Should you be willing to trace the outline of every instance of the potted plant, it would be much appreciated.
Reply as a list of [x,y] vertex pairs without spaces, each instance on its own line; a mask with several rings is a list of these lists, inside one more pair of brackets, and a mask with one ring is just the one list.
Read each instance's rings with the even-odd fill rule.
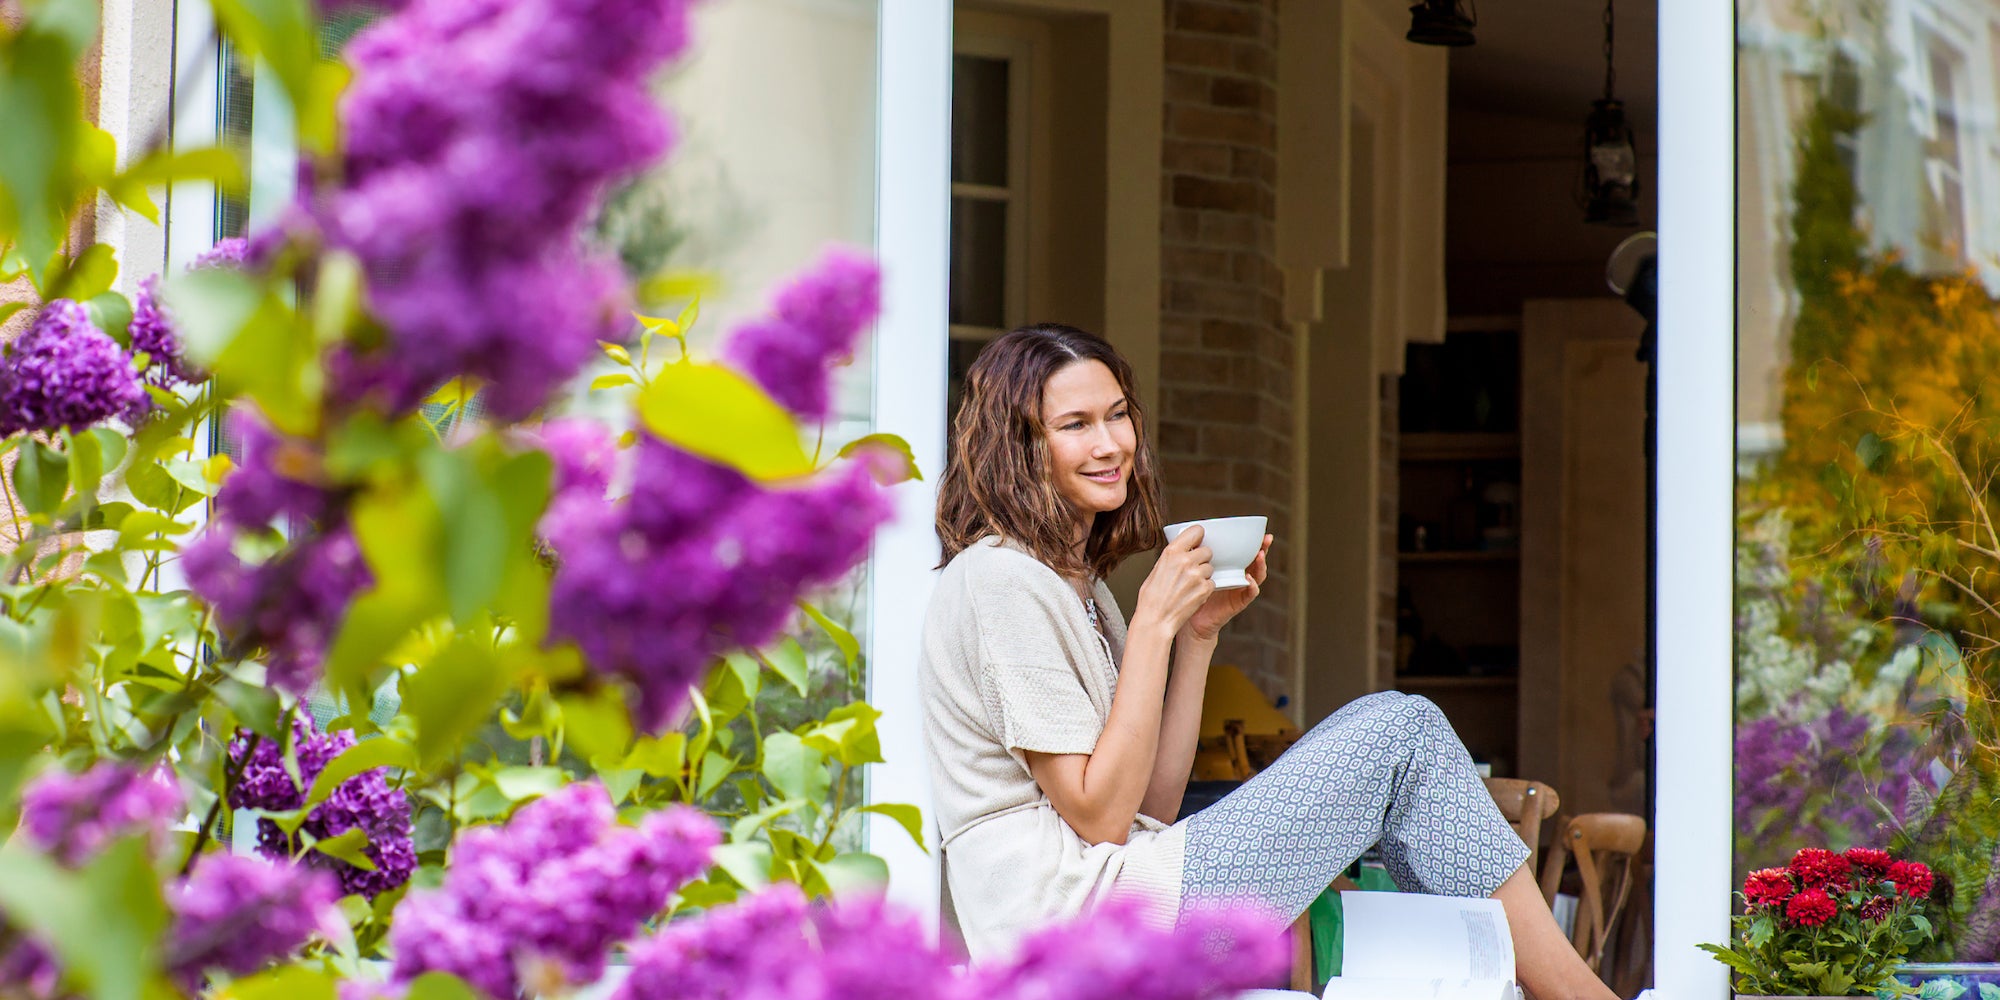
[[1934,880],[1930,868],[1918,862],[1894,859],[1887,851],[1857,847],[1842,853],[1816,848],[1798,850],[1787,866],[1749,872],[1740,894],[1744,912],[1732,918],[1732,939],[1725,945],[1700,945],[1732,969],[1736,997],[1900,997],[1916,992],[1893,977],[1904,958],[1932,935],[1932,925],[1922,911]]

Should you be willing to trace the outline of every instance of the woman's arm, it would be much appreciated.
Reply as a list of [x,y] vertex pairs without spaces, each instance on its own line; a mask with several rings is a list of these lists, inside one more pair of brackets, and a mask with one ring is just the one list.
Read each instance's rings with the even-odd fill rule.
[[1201,546],[1201,530],[1193,527],[1167,546],[1141,589],[1127,641],[1110,712],[1091,754],[1026,753],[1030,772],[1059,814],[1087,843],[1124,843],[1151,784],[1159,749],[1168,684],[1168,662],[1176,635],[1214,591],[1209,549]]
[[1124,843],[1149,789],[1161,736],[1162,702],[1168,687],[1168,658],[1174,631],[1165,623],[1151,623],[1135,619],[1128,640],[1109,717],[1094,751],[1089,754],[1048,754],[1030,751],[1026,755],[1031,773],[1060,815],[1088,843]]
[[1267,534],[1247,571],[1248,587],[1215,593],[1196,612],[1176,638],[1161,727],[1160,742],[1150,782],[1140,809],[1144,814],[1171,825],[1178,818],[1199,740],[1201,715],[1209,669],[1221,629],[1259,596],[1268,572],[1268,553],[1273,537]]
[[1217,639],[1193,636],[1184,630],[1174,648],[1154,767],[1139,812],[1169,825],[1177,819],[1189,779],[1198,742],[1202,708],[1209,667],[1217,644]]

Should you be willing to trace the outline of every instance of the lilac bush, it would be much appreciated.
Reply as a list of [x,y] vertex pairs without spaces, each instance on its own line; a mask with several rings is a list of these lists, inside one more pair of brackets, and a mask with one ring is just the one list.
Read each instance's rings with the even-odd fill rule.
[[[1274,926],[1244,917],[1191,914],[1175,929],[1152,926],[1126,903],[1030,942],[1018,960],[963,972],[926,938],[921,918],[844,888],[882,864],[847,842],[863,807],[921,831],[914,808],[853,797],[882,747],[866,702],[821,708],[820,678],[864,667],[841,616],[799,606],[814,588],[850,577],[892,507],[884,485],[913,473],[892,440],[823,462],[803,447],[835,412],[828,370],[854,355],[880,308],[881,276],[862,253],[837,250],[774,295],[769,311],[736,327],[716,366],[684,353],[692,302],[674,323],[628,315],[632,295],[614,259],[584,240],[603,193],[668,148],[673,134],[648,85],[686,46],[688,0],[409,0],[358,36],[347,52],[353,79],[311,55],[279,60],[269,82],[293,101],[300,195],[265,226],[194,263],[235,273],[144,278],[131,302],[130,352],[89,319],[122,314],[111,247],[77,247],[30,217],[0,236],[4,268],[41,297],[32,327],[0,356],[0,437],[34,462],[18,464],[0,627],[11,668],[0,688],[0,796],[23,774],[21,845],[57,860],[42,876],[74,891],[59,914],[0,914],[0,993],[398,995],[428,974],[455,976],[496,1000],[560,993],[599,978],[618,948],[634,958],[627,996],[976,997],[1195,1000],[1265,980],[1284,956]],[[629,369],[592,389],[638,385],[638,403],[607,423],[544,417],[602,342]],[[154,209],[137,177],[227,181],[225,150],[178,150],[166,160],[141,157],[103,195],[142,212]],[[219,25],[244,50],[296,55],[307,23],[287,4],[247,4]],[[687,418],[714,397],[760,414],[752,443],[713,440]],[[352,717],[353,730],[319,733],[307,704],[393,694],[393,718]],[[48,38],[30,84],[71,94],[83,40]],[[71,181],[102,172],[56,149],[58,190],[15,204],[103,204]],[[356,746],[393,765],[345,777],[309,804],[312,786]],[[446,392],[466,402],[447,434],[415,410]],[[256,856],[232,855],[234,809],[255,810]],[[234,467],[201,451],[216,420],[236,446]],[[649,307],[692,285],[666,274],[646,284]],[[22,133],[25,103],[0,101],[0,136]],[[681,340],[680,361],[648,358],[660,330]],[[451,849],[418,855],[412,804],[422,802],[425,840]],[[728,854],[716,819],[675,803],[701,801],[730,818]],[[717,695],[683,720],[674,712],[702,685]],[[390,983],[347,981],[387,959]]]
[[[416,866],[409,799],[403,791],[389,786],[385,768],[360,773],[340,783],[326,801],[314,806],[299,829],[318,841],[360,828],[369,840],[364,854],[376,865],[373,872],[320,852],[307,852],[302,859],[308,866],[325,869],[337,876],[342,893],[373,897],[406,883]],[[351,732],[321,733],[303,716],[293,723],[293,747],[300,780],[295,784],[285,766],[283,750],[275,741],[239,735],[230,745],[230,759],[238,774],[227,799],[233,808],[286,812],[304,807],[307,793],[325,766],[356,742]],[[258,818],[258,851],[271,859],[287,860],[299,851],[299,842],[270,818]]]
[[665,908],[674,891],[706,870],[709,852],[720,838],[714,822],[694,810],[678,807],[646,815],[635,828],[618,824],[607,792],[596,782],[580,782],[523,807],[504,827],[479,827],[460,834],[442,887],[414,892],[401,904],[391,937],[396,955],[393,980],[404,984],[429,971],[450,972],[494,997],[514,997],[528,981],[545,988],[594,982],[602,973],[608,948],[635,935],[643,923]]

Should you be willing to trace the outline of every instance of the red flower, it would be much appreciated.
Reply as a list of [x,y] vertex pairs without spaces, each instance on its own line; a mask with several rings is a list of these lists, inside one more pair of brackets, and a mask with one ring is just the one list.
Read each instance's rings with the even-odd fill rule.
[[1821,848],[1805,848],[1796,853],[1788,868],[1798,879],[1802,886],[1809,889],[1834,887],[1836,891],[1845,891],[1851,863],[1843,856]]
[[1821,926],[1834,917],[1838,910],[1838,904],[1824,891],[1817,889],[1807,889],[1794,896],[1786,905],[1785,916],[1796,925],[1810,928]]
[[1795,887],[1789,872],[1781,867],[1753,871],[1746,876],[1743,886],[1743,895],[1752,906],[1781,906],[1793,895]]
[[1887,873],[1888,880],[1894,883],[1901,894],[1914,898],[1928,896],[1933,885],[1933,875],[1930,869],[1922,863],[1910,861],[1898,861],[1893,864]]
[[1893,863],[1893,859],[1889,852],[1883,850],[1857,847],[1848,849],[1843,855],[1851,865],[1854,872],[1864,884],[1871,884],[1884,878]]
[[1893,897],[1877,896],[1872,897],[1860,905],[1856,911],[1861,918],[1874,922],[1879,923],[1888,917],[1893,910],[1894,904]]

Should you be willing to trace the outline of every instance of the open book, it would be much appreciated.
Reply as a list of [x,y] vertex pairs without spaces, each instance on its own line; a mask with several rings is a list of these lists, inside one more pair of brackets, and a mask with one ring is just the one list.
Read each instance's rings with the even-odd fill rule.
[[1515,1000],[1520,995],[1514,983],[1515,957],[1505,913],[1498,900],[1397,893],[1348,891],[1341,894],[1343,910],[1342,974],[1330,980],[1322,997],[1327,1000]]

